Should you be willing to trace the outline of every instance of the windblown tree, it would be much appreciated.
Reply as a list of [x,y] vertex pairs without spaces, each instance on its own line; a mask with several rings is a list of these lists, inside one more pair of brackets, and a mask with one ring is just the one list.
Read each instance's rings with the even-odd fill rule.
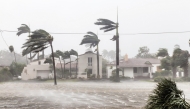
[[173,74],[173,78],[176,78],[177,67],[180,66],[180,58],[179,57],[182,51],[180,48],[175,48],[177,49],[174,49],[171,61],[172,70]]
[[70,78],[71,76],[71,55],[73,55],[77,57],[76,62],[77,60],[76,65],[76,77],[77,75],[78,67],[77,69],[78,61],[78,55],[77,51],[76,51],[72,49],[69,51],[70,57]]
[[158,51],[157,55],[155,56],[160,57],[164,57],[169,56],[168,51],[166,48],[160,48]]
[[[66,74],[66,72],[65,72],[65,66],[66,64],[69,64],[65,62],[65,59],[67,59],[70,58],[70,54],[69,51],[65,51],[65,52],[63,52],[62,59],[64,61],[64,74]],[[66,78],[66,75],[65,78]],[[70,63],[70,62],[69,62]]]
[[87,32],[87,35],[85,35],[80,44],[81,45],[86,44],[90,44],[90,48],[93,47],[97,46],[95,47],[97,47],[95,51],[97,52],[97,78],[100,78],[99,69],[99,45],[98,47],[100,40],[99,41],[98,37],[95,33],[91,32]]
[[108,56],[109,51],[108,51],[104,49],[102,52],[103,57],[106,59],[110,58]]
[[[28,33],[29,34],[29,38],[30,36],[31,31],[29,27],[29,26],[25,24],[21,24],[21,25],[18,29],[17,35],[19,36],[24,33]],[[30,60],[31,58],[31,52],[30,54]]]
[[188,60],[190,56],[189,52],[186,50],[182,50],[180,55],[179,56],[179,64],[182,69],[183,67],[184,73],[184,77],[188,77],[189,76],[188,73],[188,67],[189,63]]
[[44,30],[40,29],[38,30],[37,30],[33,32],[32,33],[30,36],[29,40],[28,38],[27,41],[23,44],[22,48],[24,48],[24,51],[22,55],[24,56],[30,53],[31,53],[35,54],[30,58],[37,56],[35,55],[37,54],[50,46],[47,45],[50,45],[51,46],[51,50],[53,59],[54,77],[54,84],[57,85],[56,76],[55,64],[54,55],[52,41],[53,43],[53,37],[47,32]]
[[136,58],[156,58],[156,56],[152,54],[149,53],[149,48],[146,46],[142,46],[144,47],[140,47],[138,51],[138,55],[137,53]]
[[104,32],[112,31],[112,30],[116,29],[116,36],[115,34],[111,40],[113,41],[116,41],[116,77],[115,81],[118,82],[120,81],[119,76],[119,38],[118,27],[119,25],[118,20],[117,18],[117,23],[114,22],[110,20],[106,19],[98,19],[98,21],[94,24],[104,26],[100,28],[100,30],[104,30]]
[[154,89],[152,94],[148,96],[150,97],[149,98],[145,107],[145,109],[190,109],[190,104],[185,101],[185,97],[182,95],[184,94],[183,91],[179,90],[177,87],[175,82],[170,80],[171,79],[163,79],[162,81],[158,83],[157,87]]
[[9,45],[9,50],[11,53],[14,52],[15,61],[16,63],[16,56],[14,51],[14,47],[11,45],[10,47]]
[[[59,50],[56,50],[56,53],[59,57],[59,59],[62,71],[62,79],[63,77],[63,72],[64,74],[63,69],[62,65],[61,60],[65,58],[65,56],[63,52]],[[64,66],[64,70],[65,72],[65,68]],[[64,64],[65,64],[65,63],[64,62]]]

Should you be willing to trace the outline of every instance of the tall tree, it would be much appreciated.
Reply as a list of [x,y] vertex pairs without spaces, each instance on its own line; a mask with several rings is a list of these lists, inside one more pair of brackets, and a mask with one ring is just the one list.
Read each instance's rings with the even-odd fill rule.
[[157,51],[159,52],[155,55],[158,57],[164,57],[169,56],[168,51],[166,48],[161,48]]
[[47,32],[44,30],[41,29],[37,30],[31,33],[33,34],[29,36],[31,37],[23,44],[22,48],[26,48],[24,49],[25,51],[24,53],[26,54],[22,54],[23,56],[29,54],[30,52],[35,54],[31,57],[33,57],[41,51],[42,51],[47,48],[48,48],[48,44],[49,45],[51,46],[51,50],[53,59],[54,77],[54,84],[57,85],[56,75],[55,64],[54,55],[52,41],[53,43],[53,37]]
[[136,58],[155,58],[157,57],[153,54],[150,54],[149,52],[149,48],[146,46],[142,46],[144,47],[140,47],[138,51],[138,55],[137,53]]
[[172,70],[173,74],[173,78],[176,78],[176,74],[177,68],[180,64],[179,57],[181,53],[182,50],[179,48],[175,48],[177,49],[174,49],[171,62]]
[[77,75],[78,67],[77,69],[78,62],[78,55],[77,51],[76,51],[72,49],[69,51],[70,55],[70,78],[71,76],[71,55],[77,56],[76,62],[77,60],[76,65],[76,77]]
[[[65,56],[63,52],[59,50],[56,50],[56,53],[59,57],[60,62],[62,71],[62,79],[63,77],[63,70],[61,60],[65,58]],[[64,66],[64,70],[65,72],[65,68]],[[65,64],[65,63],[64,62],[64,64]]]
[[102,52],[103,57],[106,59],[108,59],[108,51],[104,49]]
[[[65,65],[68,63],[65,62],[65,58],[66,59],[70,58],[70,54],[69,51],[65,51],[62,56],[62,60],[64,61],[64,74],[66,74],[65,69]],[[65,78],[66,78],[66,77],[65,76]]]
[[186,50],[182,50],[180,55],[179,58],[179,63],[181,68],[183,68],[184,72],[184,76],[186,77],[190,76],[188,74],[188,69],[189,61],[188,60],[190,56],[189,52]]
[[110,20],[106,19],[98,19],[98,21],[94,24],[98,25],[102,25],[103,27],[100,28],[100,30],[104,30],[104,32],[112,31],[112,30],[116,29],[116,36],[115,34],[111,40],[114,41],[116,41],[116,77],[115,81],[118,82],[120,81],[119,74],[119,36],[118,29],[119,25],[118,20],[118,14],[117,16],[117,23],[114,22]]
[[95,51],[97,51],[97,78],[100,78],[99,69],[99,47],[98,47],[100,40],[99,40],[97,35],[95,33],[91,32],[87,32],[87,35],[83,36],[85,37],[83,38],[81,43],[80,44],[80,45],[85,44],[91,43],[90,44],[90,48],[93,47],[97,46],[95,47],[97,47]]
[[9,49],[11,53],[14,52],[15,61],[16,63],[16,55],[15,54],[14,47],[12,45],[8,47],[10,48]]
[[[27,37],[30,37],[31,30],[30,30],[29,26],[25,24],[21,24],[21,25],[18,29],[17,35],[19,36],[24,33],[28,33],[30,35]],[[30,54],[30,59],[31,57],[31,52]]]

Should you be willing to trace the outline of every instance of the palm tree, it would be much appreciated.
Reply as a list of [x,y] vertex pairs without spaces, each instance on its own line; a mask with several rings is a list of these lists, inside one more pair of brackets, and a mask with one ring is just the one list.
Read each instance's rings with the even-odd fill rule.
[[[25,24],[21,24],[21,25],[18,29],[17,35],[19,36],[24,33],[28,33],[29,34],[29,38],[30,36],[31,31],[29,27],[29,26]],[[30,54],[30,59],[31,57],[31,52]]]
[[158,83],[157,87],[153,90],[153,94],[149,95],[149,98],[145,107],[145,109],[188,109],[190,108],[190,104],[185,101],[185,97],[183,95],[183,91],[179,90],[177,87],[175,82],[170,80],[171,79],[162,79],[162,81]]
[[117,23],[114,22],[107,19],[98,19],[98,21],[94,24],[99,25],[105,26],[99,29],[101,30],[105,30],[103,31],[106,32],[116,29],[116,36],[115,34],[111,40],[114,41],[116,41],[116,78],[117,76],[116,82],[117,82],[121,81],[119,79],[119,40],[118,25],[119,27],[118,19],[118,15],[117,17]]
[[14,51],[14,47],[12,46],[13,45],[9,46],[9,49],[11,53],[14,52],[15,61],[16,63],[16,56]]
[[69,52],[70,56],[70,78],[71,76],[71,55],[73,55],[77,56],[77,60],[76,58],[77,61],[76,66],[76,75],[77,77],[77,72],[78,68],[77,70],[78,58],[78,54],[75,50],[71,49]]
[[47,45],[50,45],[51,46],[51,50],[53,59],[54,77],[54,84],[57,85],[56,76],[55,64],[54,55],[52,41],[53,43],[53,37],[47,32],[44,30],[40,29],[38,30],[37,30],[31,33],[33,34],[29,36],[31,37],[28,39],[27,40],[23,45],[22,48],[25,48],[23,54],[22,54],[23,56],[28,54],[30,53],[34,53],[34,54],[31,58],[33,57],[41,51],[42,51],[50,46]]
[[66,59],[70,58],[70,54],[69,51],[65,51],[62,56],[62,60],[64,61],[64,74],[65,72],[65,65],[69,63],[65,63],[65,59]]
[[[56,54],[57,54],[61,65],[62,73],[62,79],[63,77],[63,70],[61,61],[61,57],[63,60],[64,56],[64,53],[62,51],[58,50],[56,50]],[[65,64],[65,63],[64,62],[64,64]],[[65,71],[65,68],[64,69]]]
[[180,63],[180,67],[183,68],[184,72],[184,77],[188,77],[189,76],[188,73],[188,66],[189,64],[188,59],[190,56],[189,52],[185,50],[182,50],[180,56],[179,57]]
[[91,32],[87,32],[87,35],[83,36],[85,37],[83,38],[81,43],[80,44],[80,45],[85,44],[86,44],[90,43],[90,48],[93,47],[97,46],[96,50],[94,51],[97,51],[97,78],[99,78],[100,77],[99,72],[99,47],[98,47],[100,40],[99,40],[97,35],[95,33]]

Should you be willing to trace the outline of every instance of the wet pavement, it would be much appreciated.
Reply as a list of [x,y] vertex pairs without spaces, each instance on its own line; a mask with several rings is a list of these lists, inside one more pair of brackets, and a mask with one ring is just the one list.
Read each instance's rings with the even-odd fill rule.
[[[121,81],[121,83],[103,82],[94,82],[88,81],[86,82],[58,82],[58,86],[54,86],[52,82],[12,82],[0,83],[0,108],[3,109],[42,109],[142,109],[145,105],[149,95],[156,85],[157,84],[153,82],[137,81]],[[184,91],[185,95],[187,101],[190,101],[190,82],[181,82],[176,84],[180,89]]]

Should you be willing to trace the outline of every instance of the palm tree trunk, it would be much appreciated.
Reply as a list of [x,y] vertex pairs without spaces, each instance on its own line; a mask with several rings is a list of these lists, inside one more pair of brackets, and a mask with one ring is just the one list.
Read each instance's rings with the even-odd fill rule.
[[116,38],[117,36],[116,41],[116,82],[119,82],[120,81],[119,76],[119,38],[118,27],[117,25],[116,32]]
[[42,52],[42,58],[44,59],[45,58],[44,53],[44,49]]
[[39,51],[38,54],[37,58],[39,61]]
[[63,71],[62,64],[60,58],[59,59],[61,65],[62,75],[62,79],[63,77]]
[[176,78],[176,67],[172,67],[173,74],[173,78]]
[[183,67],[184,71],[184,77],[188,77],[188,65]]
[[70,57],[70,78],[71,76],[71,55]]
[[26,56],[26,63],[28,66],[27,54]]
[[99,69],[99,48],[97,44],[97,78],[99,79],[100,78]]
[[77,79],[78,71],[78,56],[77,54],[77,58],[76,67],[76,77]]
[[16,56],[14,51],[15,62],[16,64]]
[[52,43],[50,43],[52,54],[53,62],[54,74],[54,85],[57,85],[56,76],[55,64],[54,55]]
[[64,77],[66,78],[65,66],[65,59],[64,62]]

